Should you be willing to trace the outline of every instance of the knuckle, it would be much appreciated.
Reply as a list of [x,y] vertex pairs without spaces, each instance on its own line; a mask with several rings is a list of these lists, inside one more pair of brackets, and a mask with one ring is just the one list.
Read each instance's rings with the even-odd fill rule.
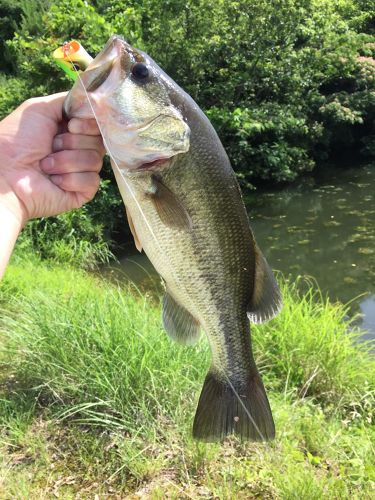
[[70,191],[71,189],[72,191],[73,184],[71,178],[72,177],[68,174],[66,174],[60,186],[62,189]]
[[91,120],[85,119],[84,120],[80,120],[80,124],[81,128],[83,134],[90,135],[92,129]]
[[63,169],[64,170],[69,167],[69,165],[71,162],[71,158],[70,151],[66,149],[65,149],[61,151],[60,151],[54,155],[55,157],[55,162],[54,169],[57,170]]
[[85,199],[81,196],[76,195],[75,198],[74,205],[73,203],[73,208],[78,209],[82,207],[86,202],[86,199]]
[[37,104],[41,101],[41,98],[37,97],[31,97],[33,98],[28,98],[28,99],[24,101],[23,106],[28,107]]
[[77,156],[77,151],[72,151],[66,148],[58,152],[55,156],[55,161],[54,170],[60,173],[65,173],[74,172],[80,169],[80,164],[81,164],[79,156]]
[[92,161],[96,162],[100,160],[100,156],[98,151],[93,149],[94,150],[90,150],[91,157]]
[[62,137],[63,144],[63,148],[68,150],[75,149],[77,144],[76,137],[72,134],[67,133],[69,134],[64,134]]
[[91,201],[94,197],[96,193],[96,191],[89,191],[85,193],[85,202],[87,202]]
[[86,135],[87,133],[87,120],[78,118],[73,118],[72,120],[73,126],[74,124],[75,133]]
[[89,150],[88,153],[88,160],[89,160],[91,165],[95,167],[101,166],[102,160],[102,158],[98,150]]
[[98,190],[100,183],[100,179],[98,175],[94,175],[90,180],[90,182],[88,187],[86,193],[88,200],[92,200]]
[[84,197],[85,195],[85,201],[88,202],[92,200],[94,198],[97,191],[98,190],[91,189],[86,191]]

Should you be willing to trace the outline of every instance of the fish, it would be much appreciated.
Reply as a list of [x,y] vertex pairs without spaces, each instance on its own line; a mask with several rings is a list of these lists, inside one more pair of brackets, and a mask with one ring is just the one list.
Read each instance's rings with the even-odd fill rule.
[[206,333],[212,356],[211,365],[205,379],[196,410],[192,432],[195,439],[208,442],[224,440],[228,435],[235,434],[242,440],[265,441],[275,438],[275,427],[270,406],[263,383],[255,362],[251,342],[250,323],[261,323],[276,317],[282,306],[282,297],[273,272],[258,246],[252,232],[239,185],[227,155],[211,123],[195,101],[166,74],[150,56],[126,42],[120,35],[111,37],[103,49],[93,60],[72,87],[64,103],[64,114],[69,118],[96,118],[98,122],[126,210],[130,228],[138,251],[144,251],[164,282],[165,288],[162,309],[163,326],[170,338],[183,345],[190,345],[198,340],[202,331]]

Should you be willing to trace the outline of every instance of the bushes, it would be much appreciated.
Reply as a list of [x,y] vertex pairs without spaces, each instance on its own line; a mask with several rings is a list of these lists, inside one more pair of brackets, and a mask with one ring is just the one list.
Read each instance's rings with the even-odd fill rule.
[[[146,50],[178,83],[188,91],[209,116],[218,132],[242,183],[247,186],[267,181],[275,183],[292,180],[338,152],[374,156],[374,59],[375,41],[373,32],[371,3],[364,0],[342,0],[336,3],[329,0],[232,0],[228,1],[198,0],[160,2],[156,0],[97,1],[90,5],[82,0],[45,0],[41,9],[31,2],[17,4],[24,14],[14,16],[14,21],[5,23],[6,60],[3,65],[7,72],[0,94],[0,115],[4,115],[24,97],[69,88],[71,84],[51,59],[51,51],[67,39],[78,38],[92,54],[97,53],[112,32],[122,34],[134,45]],[[110,202],[106,211],[116,213],[117,207]],[[17,26],[16,34],[11,34],[15,22]]]
[[[373,72],[369,71],[362,57],[373,57],[372,46],[374,39],[370,34],[355,32],[366,28],[371,9],[366,4],[346,0],[335,4],[328,0],[281,0],[272,2],[249,0],[218,2],[207,0],[183,3],[176,1],[163,4],[151,0],[138,7],[133,2],[131,40],[149,52],[197,101],[213,121],[241,179],[250,183],[268,180],[272,182],[289,181],[315,167],[316,162],[328,157],[344,146],[358,152],[363,149],[363,140],[373,134],[373,112],[368,100],[373,84]],[[347,101],[348,115],[356,115],[357,121],[334,119],[327,120],[321,108],[342,97]],[[120,4],[113,0],[110,8],[102,10],[103,15],[112,23],[116,31],[127,35],[127,13],[121,15]]]
[[[228,137],[227,150],[233,164],[238,166],[237,173],[242,182],[248,182],[255,178],[263,180],[274,179],[274,181],[291,181],[304,171],[312,170],[315,165],[306,150],[313,139],[322,136],[322,127],[317,123],[310,127],[304,115],[296,116],[293,109],[273,103],[264,103],[254,110],[247,108],[235,108],[232,112],[213,107],[208,112],[208,116],[219,132]],[[247,164],[246,169],[240,167]]]
[[[71,211],[58,216],[29,221],[19,238],[18,251],[35,254],[42,258],[79,266],[88,269],[93,269],[100,263],[108,262],[113,256],[111,249],[113,244],[112,237],[115,233],[115,228],[121,228],[123,234],[127,235],[127,229],[125,225],[125,215],[121,200],[116,185],[107,180],[102,182],[97,197],[80,209]],[[109,213],[109,207],[111,207],[111,217]],[[122,240],[118,235],[118,241]]]
[[[79,38],[90,53],[97,53],[112,32],[121,33],[133,44],[149,52],[162,67],[194,97],[211,118],[229,152],[235,168],[247,181],[255,182],[261,178],[276,181],[290,180],[315,166],[316,160],[328,155],[337,147],[336,127],[353,138],[351,146],[359,151],[372,133],[374,74],[374,36],[359,31],[369,29],[370,6],[365,3],[346,0],[334,4],[329,0],[278,0],[274,2],[249,0],[215,2],[211,0],[158,2],[154,0],[120,2],[116,0],[108,2],[97,1],[94,8],[82,0],[64,0],[57,2],[51,1],[49,9],[41,12],[37,22],[30,6],[25,10],[17,32],[6,43],[21,83],[35,93],[56,91],[71,86],[51,59],[51,51],[66,39]],[[0,96],[0,112],[7,112],[1,102],[7,96]]]

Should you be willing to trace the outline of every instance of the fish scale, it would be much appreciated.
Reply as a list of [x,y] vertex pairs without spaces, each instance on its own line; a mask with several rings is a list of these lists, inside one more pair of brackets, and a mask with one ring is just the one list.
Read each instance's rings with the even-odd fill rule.
[[[145,54],[133,48],[119,37],[113,37],[83,74],[80,84],[90,89],[93,105],[100,109],[101,127],[106,144],[116,144],[115,152],[108,150],[138,248],[142,247],[166,285],[163,312],[164,327],[170,336],[181,343],[190,343],[198,337],[200,328],[206,333],[212,353],[212,363],[203,386],[193,426],[193,435],[198,439],[208,441],[221,439],[233,432],[244,439],[261,440],[274,438],[274,425],[267,397],[252,354],[249,326],[249,318],[258,323],[270,318],[280,309],[281,301],[280,293],[270,268],[256,245],[236,178],[224,149],[210,122],[194,101]],[[75,84],[66,101],[65,110],[67,116],[93,117],[82,105],[82,88]],[[131,69],[137,64],[143,64],[137,71]],[[141,75],[142,81],[137,81],[136,75]],[[106,109],[111,110],[106,119]]]
[[[146,204],[143,196],[150,182],[151,172],[140,175],[125,174],[154,232],[158,237],[158,246],[153,240],[143,219],[137,216],[138,209],[136,203],[130,196],[125,201],[135,223],[137,233],[144,249],[159,274],[163,277],[170,292],[199,322],[207,335],[213,356],[212,371],[223,376],[223,372],[237,381],[243,381],[247,376],[257,374],[251,351],[248,319],[245,312],[253,291],[254,265],[253,239],[244,205],[239,197],[235,177],[224,152],[220,162],[217,154],[210,155],[198,142],[189,154],[176,159],[169,168],[161,172],[163,183],[181,199],[192,218],[193,228],[189,233],[166,227],[160,220],[157,212],[149,200]],[[194,120],[191,116],[193,130],[191,143],[194,144]],[[178,270],[178,281],[174,278],[175,270]]]

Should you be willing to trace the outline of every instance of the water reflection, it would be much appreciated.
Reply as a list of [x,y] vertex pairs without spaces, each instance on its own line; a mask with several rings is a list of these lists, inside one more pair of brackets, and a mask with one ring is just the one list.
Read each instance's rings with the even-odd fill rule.
[[144,253],[138,253],[134,254],[135,248],[131,248],[131,255],[121,258],[118,264],[112,264],[108,268],[107,265],[101,273],[107,278],[119,284],[126,282],[130,283],[138,291],[143,294],[147,294],[152,299],[158,301],[163,291],[163,285],[161,279]]
[[363,316],[362,327],[369,332],[364,335],[365,339],[375,338],[375,294],[361,301],[359,305],[361,312]]

